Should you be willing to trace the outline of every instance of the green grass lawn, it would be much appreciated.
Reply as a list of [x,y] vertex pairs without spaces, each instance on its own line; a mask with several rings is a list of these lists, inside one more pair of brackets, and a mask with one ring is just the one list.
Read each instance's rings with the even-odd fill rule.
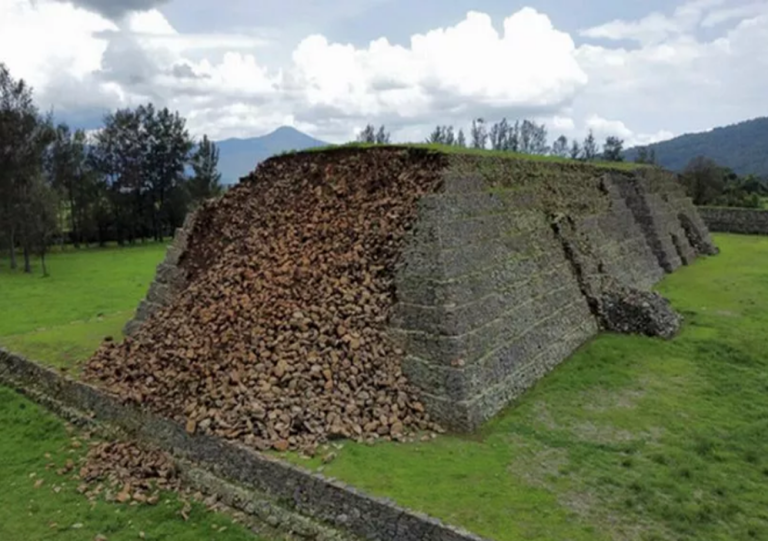
[[[669,342],[651,338],[603,335],[593,340],[474,437],[442,436],[427,444],[345,445],[334,461],[324,467],[324,473],[499,541],[568,539],[717,540],[768,539],[768,284],[768,238],[715,235],[723,254],[704,260],[667,277],[657,288],[687,317],[681,336]],[[298,463],[320,467],[319,459],[310,462],[294,457]]]
[[[154,506],[136,506],[108,503],[102,500],[91,503],[77,491],[79,481],[55,472],[69,459],[75,461],[85,452],[85,448],[72,448],[72,437],[61,420],[8,389],[0,387],[0,478],[2,485],[0,492],[0,538],[4,541],[73,541],[103,539],[108,541],[131,540],[199,541],[204,540],[237,541],[258,541],[252,533],[223,514],[210,512],[199,504],[194,503],[186,521],[179,513],[185,504],[172,494],[167,494]],[[56,466],[45,468],[52,463]]]
[[[304,466],[322,468],[326,474],[497,540],[745,540],[768,538],[768,332],[768,238],[715,234],[722,255],[704,259],[667,277],[657,288],[687,317],[682,333],[673,341],[603,334],[587,344],[505,412],[472,437],[441,436],[430,443],[366,445],[346,443],[330,464],[290,457]],[[56,255],[51,258],[52,279],[0,273],[0,305],[13,299],[21,316],[5,311],[0,314],[0,342],[48,363],[66,365],[95,348],[103,334],[116,334],[141,298],[163,253],[161,246]],[[25,288],[44,300],[33,302],[22,292]],[[98,268],[104,271],[81,275],[75,270]]]
[[[84,453],[70,447],[71,436],[62,421],[31,402],[7,389],[0,387],[0,479],[4,482],[0,494],[0,539],[4,541],[57,540],[94,540],[99,534],[110,541],[142,539],[167,540],[255,540],[254,535],[225,516],[213,513],[195,504],[187,522],[178,513],[184,504],[170,493],[158,506],[131,506],[99,502],[94,505],[76,491],[79,482],[58,475],[44,466],[53,461],[60,467],[69,458],[75,459]],[[122,337],[121,329],[145,294],[157,265],[164,257],[166,245],[153,243],[126,248],[91,249],[51,254],[48,259],[50,277],[42,278],[37,261],[32,275],[9,271],[7,260],[0,260],[0,306],[11,307],[0,312],[0,345],[53,366],[71,368],[89,357],[105,336]],[[39,488],[34,486],[41,478],[43,482]]]
[[42,277],[38,261],[34,262],[33,274],[28,275],[18,271],[10,271],[7,259],[0,258],[0,304],[3,308],[0,318],[0,344],[11,350],[58,367],[72,368],[91,354],[106,335],[121,340],[123,326],[133,314],[139,302],[144,296],[154,276],[156,266],[164,257],[168,243],[150,243],[126,248],[92,248],[52,254],[46,259],[50,277]]

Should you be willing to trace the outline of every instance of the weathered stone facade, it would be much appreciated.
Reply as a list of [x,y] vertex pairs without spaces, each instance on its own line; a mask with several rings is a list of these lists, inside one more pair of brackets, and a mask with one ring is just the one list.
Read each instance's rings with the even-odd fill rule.
[[699,213],[710,231],[717,232],[764,235],[768,235],[768,210],[740,208],[708,207],[703,206],[698,208]]
[[633,173],[589,171],[577,165],[531,165],[523,162],[503,166],[489,174],[447,171],[443,191],[423,199],[419,222],[406,249],[397,279],[398,301],[392,320],[393,332],[407,353],[404,371],[422,390],[430,412],[451,429],[473,430],[523,392],[601,329],[672,336],[680,322],[664,300],[646,290],[666,274],[694,259],[698,253],[717,253],[691,201],[666,173],[650,169]]

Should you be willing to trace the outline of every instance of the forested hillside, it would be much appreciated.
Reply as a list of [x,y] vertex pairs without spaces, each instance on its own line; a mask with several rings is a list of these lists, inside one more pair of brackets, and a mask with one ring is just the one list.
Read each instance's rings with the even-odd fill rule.
[[[761,117],[705,132],[683,135],[670,140],[650,145],[649,149],[655,150],[657,162],[664,167],[681,172],[692,159],[701,156],[712,159],[720,165],[731,169],[739,175],[749,175],[768,176],[768,117]],[[626,151],[626,160],[633,161],[636,157],[639,149],[633,148]]]

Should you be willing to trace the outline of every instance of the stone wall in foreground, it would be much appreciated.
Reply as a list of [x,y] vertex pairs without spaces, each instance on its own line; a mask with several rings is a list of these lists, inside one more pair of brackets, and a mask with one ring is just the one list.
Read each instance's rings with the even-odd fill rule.
[[429,411],[450,429],[469,431],[489,419],[605,326],[605,299],[610,291],[619,291],[612,299],[647,290],[667,273],[693,260],[697,255],[717,252],[694,206],[668,174],[651,169],[635,173],[602,170],[579,164],[545,164],[529,161],[504,160],[491,164],[457,166],[447,171],[442,192],[425,197],[420,204],[420,218],[405,249],[397,277],[398,300],[391,323],[392,333],[407,353],[403,368],[407,376],[422,389]]
[[698,211],[710,231],[719,232],[745,234],[768,235],[768,210],[740,208],[708,207],[698,207]]
[[[361,539],[376,541],[485,541],[480,537],[423,514],[403,508],[386,499],[370,496],[340,482],[259,453],[242,445],[204,434],[189,435],[182,425],[139,408],[127,405],[107,392],[67,377],[0,348],[0,383],[19,390],[46,406],[58,410],[71,409],[71,414],[116,427],[131,438],[148,443],[171,454],[174,458],[190,462],[215,479],[206,483],[207,490],[218,495],[230,505],[269,522],[279,520],[280,508],[291,515],[286,526],[301,538],[340,541],[349,537],[334,536],[328,529],[335,529]],[[223,483],[234,485],[233,490],[222,491]],[[311,518],[311,524],[299,517]]]

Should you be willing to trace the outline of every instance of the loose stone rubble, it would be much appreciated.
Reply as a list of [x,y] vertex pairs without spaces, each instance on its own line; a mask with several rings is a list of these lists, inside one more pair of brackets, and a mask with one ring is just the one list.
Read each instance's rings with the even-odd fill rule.
[[188,287],[122,343],[105,343],[84,368],[84,377],[129,400],[185,423],[189,432],[201,431],[244,442],[258,449],[300,449],[311,454],[319,443],[338,437],[366,440],[378,438],[401,439],[418,430],[440,430],[430,420],[416,390],[401,373],[400,363],[403,352],[389,340],[384,328],[394,300],[393,271],[407,230],[414,221],[418,197],[435,190],[440,182],[441,157],[425,154],[420,167],[414,167],[414,157],[404,151],[337,161],[308,160],[305,166],[279,172],[280,164],[268,163],[220,200],[201,210],[183,265],[187,272]]

